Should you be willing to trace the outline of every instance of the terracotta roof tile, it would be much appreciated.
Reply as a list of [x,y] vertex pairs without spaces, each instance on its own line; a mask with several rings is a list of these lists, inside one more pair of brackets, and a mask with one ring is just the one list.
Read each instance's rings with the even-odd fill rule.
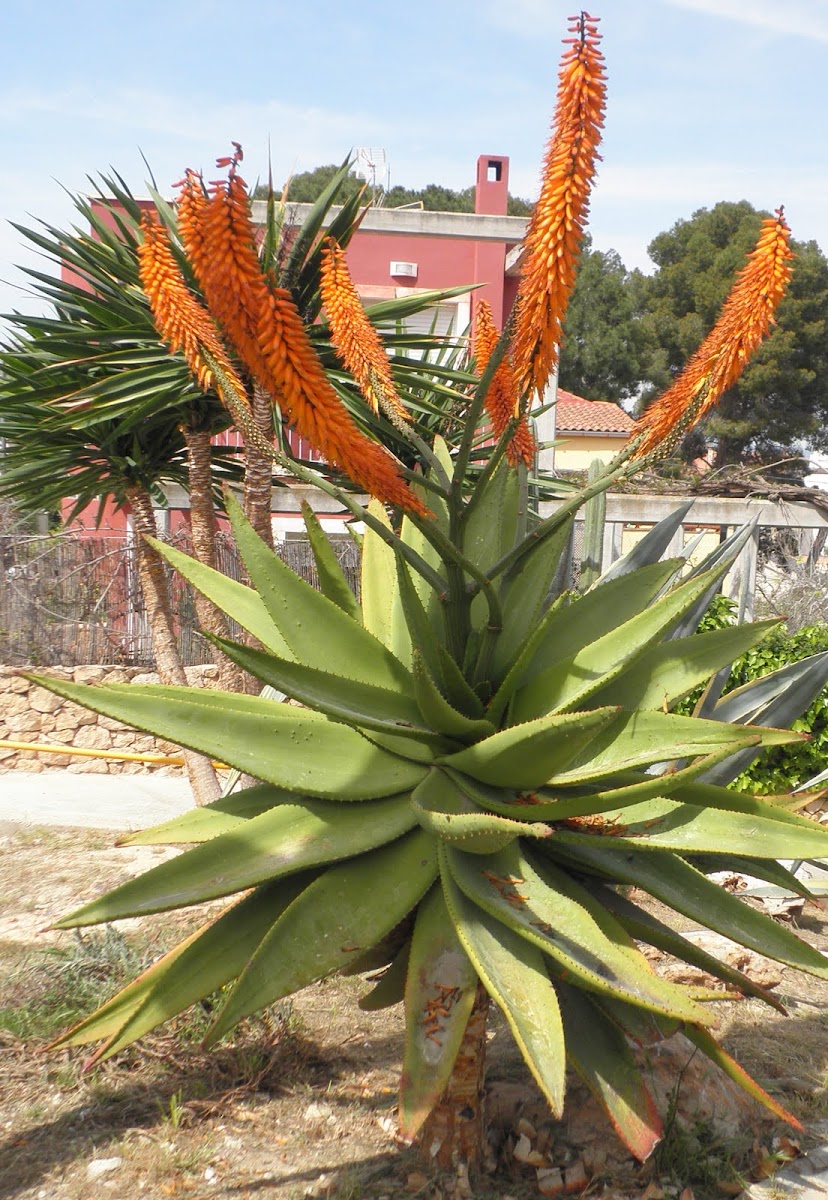
[[556,427],[559,432],[586,432],[630,434],[635,421],[618,405],[611,402],[586,400],[560,388],[557,397],[557,416]]

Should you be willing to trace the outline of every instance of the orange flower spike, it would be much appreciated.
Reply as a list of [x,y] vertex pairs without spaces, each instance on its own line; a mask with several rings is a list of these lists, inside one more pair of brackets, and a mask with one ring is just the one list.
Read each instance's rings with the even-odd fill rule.
[[561,60],[554,127],[545,158],[540,195],[528,226],[525,242],[526,251],[517,303],[517,321],[513,352],[516,384],[520,396],[530,391],[542,393],[556,363],[566,307],[575,282],[576,264],[589,206],[589,192],[596,165],[604,113],[606,87],[597,20],[584,13],[571,19],[569,46]]
[[380,406],[392,422],[398,425],[401,420],[409,424],[412,419],[400,400],[391,372],[388,358],[378,334],[368,318],[349,273],[345,253],[334,239],[330,237],[322,254],[320,289],[329,324],[333,344],[339,357],[356,381],[364,397],[376,413]]
[[789,248],[790,231],[780,207],[775,216],[764,221],[756,244],[723,306],[719,319],[673,384],[653,402],[636,424],[631,437],[635,445],[634,457],[638,458],[659,449],[663,454],[705,414],[738,379],[747,363],[773,324],[775,311],[784,295],[792,273],[793,252]]
[[[513,375],[508,359],[504,359],[493,376],[485,401],[485,407],[491,421],[494,437],[498,440],[517,411],[517,397],[515,393]],[[499,336],[494,324],[491,307],[484,299],[477,302],[475,317],[474,351],[478,374],[482,374],[497,343]],[[507,459],[514,467],[520,460],[530,466],[534,459],[535,443],[524,415],[521,419],[507,448]]]
[[166,230],[155,217],[145,212],[140,220],[144,240],[138,248],[139,272],[142,287],[147,296],[156,326],[173,353],[180,351],[205,392],[216,385],[212,373],[201,353],[202,347],[207,350],[235,385],[240,395],[245,396],[245,389],[227,358],[212,318],[189,290],[175,260]]
[[384,448],[360,432],[331,385],[309,339],[300,314],[289,292],[281,287],[269,290],[266,307],[259,329],[261,352],[270,373],[272,392],[277,395],[287,418],[330,464],[341,469],[356,483],[378,499],[424,516],[428,511],[399,474],[395,460]]

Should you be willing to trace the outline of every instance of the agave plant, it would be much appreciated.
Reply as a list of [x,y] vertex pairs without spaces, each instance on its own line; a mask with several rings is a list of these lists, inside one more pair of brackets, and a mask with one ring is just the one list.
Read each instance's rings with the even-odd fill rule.
[[[481,1150],[481,1080],[488,999],[501,1007],[529,1069],[556,1114],[563,1109],[567,1062],[585,1079],[634,1153],[645,1159],[661,1136],[661,1122],[631,1048],[679,1031],[776,1114],[794,1120],[736,1065],[711,1035],[710,994],[661,979],[641,950],[642,942],[703,968],[744,995],[780,1004],[746,975],[713,959],[624,892],[630,883],[674,910],[786,964],[828,978],[821,954],[707,877],[721,868],[742,869],[804,891],[776,860],[828,856],[828,834],[784,798],[760,800],[727,786],[750,756],[801,736],[782,729],[828,678],[826,655],[720,700],[711,689],[693,717],[670,710],[765,634],[769,623],[696,633],[702,613],[750,531],[738,534],[697,567],[661,556],[685,513],[680,510],[603,576],[590,569],[574,591],[566,567],[573,522],[585,505],[592,541],[598,537],[602,494],[686,428],[723,390],[766,330],[788,274],[787,231],[781,216],[768,222],[713,334],[678,382],[647,413],[625,453],[577,493],[540,514],[528,503],[531,435],[520,427],[551,369],[597,142],[603,76],[594,20],[581,15],[563,65],[556,126],[528,246],[515,323],[495,343],[480,339],[479,379],[457,447],[410,430],[344,279],[325,305],[337,353],[374,407],[392,411],[419,467],[408,471],[340,416],[288,296],[255,273],[237,218],[245,213],[235,174],[218,196],[234,215],[234,240],[220,264],[239,284],[220,295],[207,263],[204,296],[220,313],[193,308],[148,270],[146,283],[160,327],[232,409],[244,407],[243,387],[210,331],[216,314],[254,375],[352,480],[381,498],[364,507],[327,477],[294,462],[293,473],[337,496],[364,527],[360,595],[354,595],[312,513],[305,520],[318,565],[320,591],[300,580],[260,539],[231,495],[226,502],[251,587],[235,582],[170,547],[155,546],[191,583],[254,637],[258,648],[217,638],[227,656],[295,704],[265,697],[164,687],[80,686],[40,678],[42,685],[102,713],[217,757],[262,782],[129,840],[190,846],[185,852],[63,919],[65,929],[241,896],[59,1041],[61,1045],[102,1042],[91,1061],[101,1061],[204,996],[222,992],[207,1040],[213,1044],[245,1016],[335,971],[380,973],[361,1002],[368,1009],[404,1001],[406,1033],[400,1100],[400,1128],[442,1163],[477,1160]],[[496,436],[482,469],[470,476],[469,457],[484,425]],[[193,188],[184,197],[195,222],[207,201]],[[344,269],[334,246],[327,247],[329,269]]]

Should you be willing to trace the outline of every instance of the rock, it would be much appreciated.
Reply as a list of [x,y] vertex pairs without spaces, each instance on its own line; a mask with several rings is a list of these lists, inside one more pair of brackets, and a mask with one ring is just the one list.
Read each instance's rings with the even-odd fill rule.
[[18,693],[0,696],[0,713],[4,721],[10,717],[27,711],[29,707],[28,698],[23,694]]
[[565,1186],[563,1177],[561,1171],[556,1168],[539,1168],[537,1171],[537,1181],[539,1193],[543,1196],[560,1196],[564,1191]]
[[110,749],[112,745],[111,733],[106,729],[96,725],[85,726],[79,729],[73,741],[73,746],[93,749]]
[[111,1158],[91,1160],[87,1166],[86,1174],[88,1180],[93,1181],[99,1179],[103,1176],[119,1169],[123,1163],[123,1157],[111,1157]]
[[106,668],[102,666],[90,666],[78,667],[74,669],[73,676],[74,682],[79,683],[89,683],[100,682],[104,677],[106,673]]
[[64,704],[63,698],[40,687],[33,687],[29,693],[28,698],[29,705],[36,711],[42,713],[52,713]]

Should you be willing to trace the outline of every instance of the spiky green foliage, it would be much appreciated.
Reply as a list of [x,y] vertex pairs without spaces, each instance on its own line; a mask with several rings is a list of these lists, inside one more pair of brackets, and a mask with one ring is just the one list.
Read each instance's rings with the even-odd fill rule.
[[[43,678],[40,683],[95,710],[223,759],[263,783],[130,839],[190,846],[184,853],[65,917],[60,928],[94,924],[246,893],[60,1041],[65,1045],[102,1041],[96,1062],[220,987],[226,992],[208,1037],[213,1043],[245,1016],[332,972],[388,968],[363,1003],[372,1009],[404,999],[407,1015],[400,1121],[406,1134],[416,1134],[449,1079],[479,979],[503,1011],[530,1069],[556,1113],[563,1108],[567,1060],[586,1080],[635,1154],[646,1158],[661,1135],[660,1120],[627,1041],[665,1037],[682,1027],[702,1051],[780,1115],[788,1115],[727,1057],[707,1031],[713,1019],[702,995],[654,973],[641,942],[702,967],[742,993],[779,1004],[746,976],[705,954],[614,887],[629,882],[695,920],[782,962],[827,978],[826,961],[805,942],[709,880],[707,872],[733,868],[788,881],[776,859],[828,856],[828,832],[784,805],[723,786],[747,758],[800,736],[762,723],[769,686],[727,719],[679,715],[669,711],[689,692],[765,635],[769,623],[692,635],[711,592],[736,557],[741,538],[693,570],[682,560],[658,561],[670,524],[581,594],[554,583],[575,506],[570,502],[525,535],[519,473],[501,464],[470,492],[463,484],[464,464],[437,445],[431,519],[392,528],[376,505],[367,510],[359,604],[310,525],[323,588],[315,592],[260,542],[232,499],[227,502],[252,588],[244,588],[173,550],[157,547],[193,583],[259,639],[263,649],[222,641],[230,658],[302,706],[255,697],[160,687],[80,686]],[[817,656],[788,711],[768,711],[772,726],[788,724],[826,678],[825,656]]]

